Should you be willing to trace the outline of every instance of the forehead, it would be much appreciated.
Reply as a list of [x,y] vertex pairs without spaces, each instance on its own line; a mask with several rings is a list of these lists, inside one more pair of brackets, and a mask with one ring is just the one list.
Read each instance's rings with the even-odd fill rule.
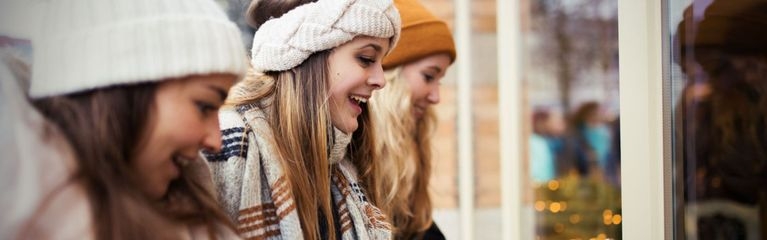
[[376,46],[381,48],[381,52],[384,53],[388,52],[389,48],[389,38],[382,38],[366,36],[358,36],[336,48],[341,51],[348,50],[353,50],[364,49],[369,46]]
[[440,69],[444,71],[444,69],[448,67],[451,63],[451,59],[448,53],[437,53],[435,54],[429,55],[420,59],[417,60],[411,63],[413,65],[417,65],[423,67],[431,67],[433,66],[440,67]]
[[451,60],[449,55],[445,53],[436,53],[410,62],[403,65],[403,72],[406,74],[415,74],[420,72],[426,70],[433,72],[433,73],[446,74],[447,70],[451,64]]

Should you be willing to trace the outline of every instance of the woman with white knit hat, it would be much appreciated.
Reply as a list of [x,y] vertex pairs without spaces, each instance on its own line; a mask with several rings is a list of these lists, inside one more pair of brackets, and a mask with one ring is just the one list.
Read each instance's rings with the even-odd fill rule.
[[395,239],[444,239],[443,235],[432,221],[432,204],[428,189],[431,176],[432,160],[432,151],[431,140],[437,121],[433,108],[440,100],[439,88],[441,80],[456,57],[455,45],[450,31],[446,23],[435,16],[416,0],[394,0],[395,4],[400,11],[403,24],[399,47],[383,60],[387,87],[375,93],[369,103],[370,111],[377,131],[376,160],[361,163],[362,180],[369,192],[371,201],[388,216],[393,224]]
[[261,239],[387,239],[391,237],[389,224],[379,210],[368,202],[364,191],[359,185],[354,163],[374,158],[372,150],[374,139],[366,104],[373,91],[384,87],[382,59],[393,48],[399,37],[400,25],[399,14],[390,0],[341,0],[291,1],[262,0],[251,3],[248,13],[251,24],[257,28],[253,41],[251,64],[254,72],[243,81],[234,86],[226,108],[222,109],[220,116],[224,144],[221,154],[208,154],[219,196],[230,215],[234,218],[243,237]]
[[234,226],[216,202],[205,161],[199,155],[199,150],[219,151],[221,142],[217,113],[232,85],[245,74],[247,64],[238,29],[212,0],[52,0],[46,3],[40,34],[32,39],[34,54],[29,98],[52,128],[42,133],[63,138],[68,146],[57,148],[62,162],[44,171],[58,174],[43,179],[50,187],[31,216],[24,221],[16,238],[27,239],[178,239],[237,238]]

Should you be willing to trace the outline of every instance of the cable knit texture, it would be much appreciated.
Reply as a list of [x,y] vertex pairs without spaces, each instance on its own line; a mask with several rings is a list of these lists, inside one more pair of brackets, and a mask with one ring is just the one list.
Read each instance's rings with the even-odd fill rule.
[[[265,111],[253,105],[243,105],[237,107],[221,109],[219,116],[223,138],[222,150],[218,153],[207,153],[206,157],[210,164],[214,182],[218,191],[218,197],[231,217],[235,219],[241,236],[247,239],[303,239],[302,229],[290,186],[284,174],[273,139],[274,134],[266,119]],[[368,202],[364,191],[358,182],[358,172],[345,154],[352,137],[334,128],[332,144],[329,153],[329,159],[331,166],[331,192],[333,201],[339,211],[340,221],[341,239],[347,240],[384,239],[391,239],[391,227],[380,210]],[[262,105],[268,105],[266,100]]]
[[321,0],[297,7],[281,16],[265,22],[254,35],[252,50],[252,58],[251,63],[255,70],[259,72],[287,70],[299,65],[313,53],[339,46],[358,36],[366,36],[384,38],[391,38],[389,51],[395,47],[400,35],[401,20],[398,12],[391,0]]
[[164,80],[198,74],[229,73],[243,77],[247,67],[246,52],[240,37],[240,32],[215,2],[210,0],[135,0],[127,1],[105,0],[55,0],[47,3],[48,7],[43,16],[43,28],[39,35],[33,37],[34,59],[30,95],[35,98],[67,94],[115,85]]

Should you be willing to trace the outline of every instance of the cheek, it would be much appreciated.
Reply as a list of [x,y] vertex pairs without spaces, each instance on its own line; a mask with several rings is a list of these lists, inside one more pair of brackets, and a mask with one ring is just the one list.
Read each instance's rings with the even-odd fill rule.
[[356,66],[352,67],[349,67],[331,74],[331,91],[335,90],[339,92],[349,93],[351,91],[363,87],[367,86],[367,80],[374,74],[371,70],[366,70]]
[[[209,129],[208,124],[216,124],[214,123],[206,123],[198,109],[197,105],[193,102],[191,98],[182,93],[169,91],[165,94],[158,94],[158,99],[156,103],[154,131],[154,144],[162,145],[166,150],[172,152],[164,154],[171,154],[176,151],[182,150],[193,144],[198,144],[203,136],[205,131]],[[204,119],[214,118],[218,117],[214,115]]]
[[151,171],[153,167],[161,164],[166,161],[170,160],[172,155],[176,151],[179,141],[176,139],[180,138],[178,131],[168,126],[165,126],[158,124],[145,142],[142,142],[143,149],[139,150],[137,157],[132,163],[137,170],[146,171]]
[[218,131],[218,127],[214,121],[204,122],[199,115],[198,111],[194,106],[190,107],[179,105],[174,105],[173,108],[166,108],[164,113],[159,114],[163,118],[159,118],[149,142],[149,148],[153,150],[152,156],[158,159],[170,159],[173,154],[186,153],[198,149],[205,135],[205,131],[214,128],[210,126],[215,124],[215,130]]
[[162,156],[164,151],[158,146],[154,145],[151,145],[139,151],[139,153],[135,159],[131,160],[130,165],[136,170],[139,175],[145,175],[150,172],[151,169],[160,162],[159,158],[160,159],[164,158]]
[[[138,156],[130,161],[130,166],[135,174],[138,176],[139,183],[143,190],[147,193],[154,195],[160,190],[156,189],[159,187],[165,186],[165,173],[172,163],[170,151],[167,145],[158,144],[158,141],[150,141],[150,145],[139,151]],[[160,140],[158,137],[156,140]]]
[[350,106],[349,97],[354,87],[351,83],[350,79],[346,79],[343,81],[337,82],[337,84],[332,86],[330,90],[330,95],[328,100],[331,124],[335,127],[346,133],[352,133],[356,128],[356,118],[352,112],[353,111]]
[[411,95],[415,98],[416,96],[423,95],[422,92],[424,92],[423,88],[424,88],[426,84],[425,84],[423,79],[416,73],[412,73],[414,74],[409,74],[405,75],[405,79],[407,82],[408,86],[411,91]]
[[355,83],[354,79],[350,78],[344,74],[334,75],[334,79],[329,90],[329,108],[333,116],[338,111],[346,106],[349,96],[355,86],[354,83]]
[[183,108],[179,105],[176,111],[172,111],[172,115],[168,116],[162,120],[162,124],[158,124],[161,129],[161,136],[167,145],[176,146],[182,146],[187,145],[191,142],[195,142],[204,132],[208,128],[205,123],[201,120],[197,109],[190,107]]
[[429,92],[429,90],[428,85],[427,85],[420,83],[415,83],[411,81],[410,84],[411,94],[411,98],[415,101],[419,101],[424,100],[427,96]]
[[331,115],[335,115],[344,102],[345,97],[341,96],[344,95],[340,90],[335,88],[331,88],[328,102],[330,105],[329,104],[329,109],[331,113]]
[[348,100],[345,94],[337,93],[331,93],[329,101],[330,107],[329,105],[330,119],[332,121],[333,125],[337,126],[342,123],[348,111],[345,109],[349,106],[346,105]]
[[215,116],[208,120],[201,120],[198,116],[190,116],[185,119],[180,119],[176,121],[173,127],[168,130],[167,137],[169,142],[180,150],[184,150],[192,148],[198,149],[203,140],[206,135],[206,131],[220,131],[218,126],[217,119],[213,119]]

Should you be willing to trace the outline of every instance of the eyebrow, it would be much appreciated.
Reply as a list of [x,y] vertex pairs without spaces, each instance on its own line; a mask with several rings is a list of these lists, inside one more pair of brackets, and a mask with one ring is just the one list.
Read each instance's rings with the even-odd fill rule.
[[225,98],[226,100],[228,94],[227,91],[217,86],[211,85],[207,85],[208,88],[214,91],[218,94],[221,99],[221,101],[225,101]]
[[430,66],[432,67],[428,67],[435,70],[436,71],[438,72],[436,73],[441,73],[442,71],[442,69],[436,66]]
[[369,47],[371,47],[378,52],[381,52],[382,51],[382,47],[379,45],[377,44],[371,43],[366,45],[365,45],[359,48],[359,49],[363,49]]

